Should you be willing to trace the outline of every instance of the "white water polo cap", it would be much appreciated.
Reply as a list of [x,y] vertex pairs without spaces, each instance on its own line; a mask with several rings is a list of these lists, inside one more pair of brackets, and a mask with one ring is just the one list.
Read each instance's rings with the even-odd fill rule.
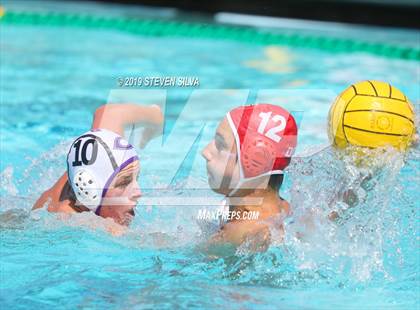
[[109,130],[103,129],[96,129],[87,132],[75,139],[70,148],[67,157],[67,165],[68,179],[78,201],[86,207],[95,212],[98,213],[101,202],[115,176],[129,164],[139,159],[137,153],[132,145],[127,142],[123,137]]

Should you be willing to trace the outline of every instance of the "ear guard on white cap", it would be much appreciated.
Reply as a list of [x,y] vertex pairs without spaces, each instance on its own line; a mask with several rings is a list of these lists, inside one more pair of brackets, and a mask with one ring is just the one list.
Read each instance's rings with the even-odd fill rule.
[[100,204],[101,198],[102,193],[96,181],[94,176],[91,175],[87,170],[81,170],[77,172],[72,181],[72,184],[74,184],[75,192],[76,198],[77,196],[78,201],[87,206],[91,205],[95,206]]
[[67,163],[68,179],[77,199],[80,203],[94,212],[98,213],[101,202],[107,191],[113,179],[125,166],[138,159],[137,154],[133,147],[121,136],[111,131],[103,129],[97,129],[88,132],[78,137],[72,144],[67,156]]

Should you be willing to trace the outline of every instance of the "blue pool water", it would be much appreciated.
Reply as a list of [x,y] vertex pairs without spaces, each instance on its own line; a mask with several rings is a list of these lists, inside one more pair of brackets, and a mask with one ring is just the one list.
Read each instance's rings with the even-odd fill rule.
[[[351,164],[338,160],[327,145],[325,125],[328,108],[335,96],[351,83],[367,79],[388,81],[403,91],[419,111],[420,93],[420,68],[418,62],[383,58],[366,54],[332,54],[316,50],[281,47],[264,47],[235,42],[184,38],[148,38],[112,31],[49,27],[0,25],[1,155],[1,193],[0,226],[1,232],[0,297],[2,308],[99,308],[122,309],[136,308],[311,309],[419,309],[419,176],[420,149],[414,146],[405,158],[390,151],[378,159],[388,165],[370,182],[369,189],[354,188],[365,199],[338,224],[322,221],[330,210],[327,206],[339,187],[352,185],[358,172]],[[198,152],[211,138],[219,120],[228,109],[243,102],[268,101],[280,104],[292,111],[300,123],[299,154],[291,165],[281,194],[293,204],[294,214],[286,223],[286,235],[283,243],[275,242],[265,253],[251,254],[245,245],[218,258],[209,257],[199,249],[207,235],[194,218],[200,206],[207,206],[220,198],[207,189],[204,163]],[[81,214],[71,217],[29,211],[36,198],[64,172],[66,148],[73,137],[89,129],[93,113],[98,106],[110,101],[130,99],[135,97],[142,101],[166,104],[166,141],[153,141],[142,153],[141,185],[144,189],[144,199],[139,202],[136,219],[126,234],[115,238],[104,231],[109,222],[88,214]],[[137,89],[137,94],[117,87],[117,78],[126,76],[195,76],[200,78],[200,88]],[[418,41],[418,32],[389,30],[395,44]],[[90,13],[125,15],[128,10],[118,6],[111,8],[89,3]],[[385,35],[385,29],[360,28],[346,34],[369,39],[369,33]],[[173,205],[178,197],[185,201],[194,198],[197,206]],[[25,2],[9,2],[13,8],[29,9]],[[298,239],[295,234],[307,231],[306,238]],[[301,224],[309,218],[313,221],[311,227]]]

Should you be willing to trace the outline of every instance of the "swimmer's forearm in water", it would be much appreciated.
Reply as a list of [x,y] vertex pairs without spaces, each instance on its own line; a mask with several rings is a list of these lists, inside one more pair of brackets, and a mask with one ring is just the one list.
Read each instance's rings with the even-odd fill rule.
[[[329,203],[330,208],[334,208],[335,204],[339,201],[344,202],[347,206],[347,208],[341,210],[341,214],[342,213],[351,208],[356,207],[362,200],[363,202],[363,197],[359,197],[358,191],[357,190],[358,188],[364,190],[365,192],[369,192],[373,186],[370,183],[374,176],[370,173],[362,177],[361,175],[361,180],[357,180],[357,183],[350,185],[354,188],[348,188],[343,190],[334,197]],[[331,211],[328,218],[333,221],[340,219],[341,216],[339,212],[335,211]]]
[[141,143],[140,147],[143,147],[150,139],[159,134],[161,130],[163,122],[163,117],[161,109],[158,105],[152,105],[148,106],[133,104],[106,104],[98,108],[95,113],[93,122],[92,129],[101,128],[110,130],[122,136],[124,135],[124,126],[137,125],[146,127],[143,135],[146,135]]
[[66,174],[65,174],[60,177],[60,178],[50,189],[43,192],[43,193],[38,199],[33,206],[32,209],[33,210],[41,208],[47,203],[50,201],[48,200],[53,200],[54,193],[53,188],[56,187],[63,187],[65,183],[66,181],[67,183],[67,178]]
[[49,192],[47,191],[45,191],[37,200],[33,206],[32,209],[33,210],[41,208],[47,203],[50,198],[49,197]]
[[46,206],[49,212],[57,212],[74,213],[75,211],[69,206],[67,201],[69,197],[63,197],[63,190],[67,182],[67,173],[64,173],[54,185],[49,189],[43,192],[43,193],[38,199],[33,206],[32,210],[38,209]]

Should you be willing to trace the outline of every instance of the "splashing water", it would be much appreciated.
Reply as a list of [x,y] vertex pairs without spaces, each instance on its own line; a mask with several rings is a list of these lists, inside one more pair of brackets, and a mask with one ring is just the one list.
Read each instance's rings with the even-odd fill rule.
[[307,160],[295,160],[289,170],[293,180],[292,193],[293,216],[287,225],[287,235],[285,247],[293,253],[296,265],[303,270],[321,270],[331,272],[340,285],[401,277],[401,263],[398,268],[390,262],[401,262],[404,256],[412,256],[415,248],[400,249],[404,239],[408,239],[412,246],[416,239],[415,218],[408,216],[417,212],[414,207],[416,203],[414,197],[404,192],[404,187],[407,183],[406,179],[414,179],[418,184],[419,178],[418,169],[406,173],[401,170],[404,165],[404,161],[418,155],[418,150],[414,149],[407,157],[391,149],[379,150],[362,150],[364,158],[370,159],[360,164],[360,150],[354,150],[353,155],[349,155],[337,157],[337,151],[328,149]]

